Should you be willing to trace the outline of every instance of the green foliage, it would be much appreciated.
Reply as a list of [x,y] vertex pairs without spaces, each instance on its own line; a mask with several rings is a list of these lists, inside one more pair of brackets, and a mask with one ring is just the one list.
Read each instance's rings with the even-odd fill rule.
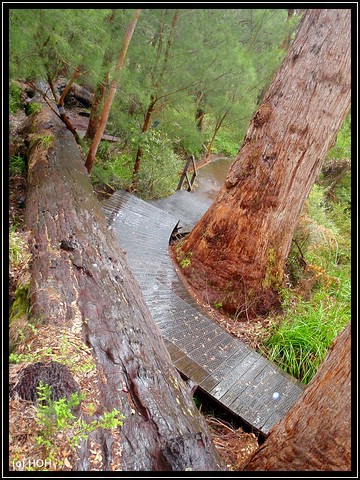
[[304,237],[302,245],[304,258],[307,265],[306,270],[298,271],[296,290],[283,290],[283,319],[280,325],[274,327],[265,342],[266,355],[286,371],[306,383],[310,381],[323,361],[332,342],[338,333],[344,328],[351,318],[350,241],[350,216],[349,203],[350,187],[349,174],[338,189],[343,193],[336,196],[337,202],[331,201],[327,195],[327,189],[315,183],[305,206],[306,226],[302,228]]
[[9,344],[10,356],[19,343],[26,340],[36,329],[30,322],[31,316],[30,291],[30,287],[29,283],[25,283],[19,282],[14,295],[15,299],[11,306],[9,317]]
[[[248,122],[256,107],[259,95],[269,83],[285,52],[279,46],[287,35],[296,29],[296,21],[287,22],[287,9],[180,9],[145,9],[142,13],[131,42],[124,68],[121,72],[120,84],[107,127],[124,142],[122,155],[116,154],[116,158],[106,158],[94,174],[117,188],[127,187],[133,166],[128,165],[127,156],[136,155],[138,145],[154,147],[154,154],[148,150],[141,163],[139,193],[147,198],[168,195],[177,183],[178,162],[174,153],[200,156],[216,130],[220,129],[213,150],[234,157],[245,132]],[[113,77],[115,59],[128,22],[133,13],[131,9],[88,9],[82,10],[60,9],[11,9],[10,14],[10,77],[21,77],[34,81],[46,78],[56,79],[59,74],[69,77],[80,64],[82,73],[78,81],[91,90],[108,75],[107,85]],[[156,135],[149,134],[141,135],[151,95],[156,101],[151,121],[157,120],[161,123],[155,128],[165,144],[160,156]],[[199,107],[205,112],[203,132],[196,125],[196,113]],[[160,162],[159,172],[155,175],[155,164]],[[172,23],[177,16],[176,27]]]
[[343,125],[338,133],[336,141],[335,146],[330,149],[327,156],[329,158],[334,158],[338,159],[343,158],[351,158],[351,114],[349,114],[344,121]]
[[138,192],[144,199],[154,198],[158,198],[167,196],[174,192],[178,183],[179,177],[179,173],[182,167],[181,161],[173,151],[171,143],[166,135],[161,135],[161,133],[155,130],[151,130],[142,135],[140,145],[143,151],[142,160],[142,166],[139,177],[138,186]]
[[132,178],[133,158],[130,154],[124,154],[118,153],[105,160],[100,159],[99,161],[94,164],[91,174],[93,183],[97,183],[99,181],[105,184],[111,185],[115,189],[126,189],[131,183]]
[[284,370],[304,383],[308,383],[312,378],[323,361],[332,342],[336,336],[350,320],[349,291],[349,282],[344,282],[338,291],[326,292],[322,288],[312,296],[311,302],[300,299],[293,293],[289,291],[283,291],[285,315],[281,324],[275,328],[269,338],[265,341],[265,345],[268,358]]
[[20,155],[19,154],[10,158],[9,163],[9,173],[12,175],[21,174],[26,172],[27,168],[26,160]]
[[27,244],[25,240],[21,234],[17,232],[15,227],[11,227],[9,234],[9,256],[10,268],[13,267],[17,268],[21,265],[26,265],[30,260],[31,256],[28,251]]
[[14,322],[21,317],[25,316],[27,317],[30,309],[29,294],[30,287],[29,282],[25,284],[19,284],[15,292],[15,300],[12,305],[9,318],[10,320],[10,324]]
[[46,150],[50,148],[50,147],[53,143],[55,137],[51,134],[35,134],[31,136],[30,145],[30,149],[36,146],[38,146],[42,149]]
[[29,116],[33,114],[35,114],[40,113],[42,109],[42,105],[40,103],[36,102],[31,102],[27,104],[26,109],[26,114]]
[[9,109],[12,114],[16,114],[22,107],[21,89],[19,85],[18,85],[14,82],[10,82],[9,95]]
[[87,9],[83,10],[59,9],[43,9],[10,9],[10,74],[11,78],[20,77],[35,80],[51,77],[55,78],[66,71],[71,74],[78,65],[82,65],[89,79],[93,76],[94,71],[98,74],[105,51],[110,43],[109,32],[106,28],[106,19],[112,11],[105,9]]
[[167,109],[157,115],[161,122],[159,127],[172,142],[174,150],[180,154],[189,155],[200,156],[203,149],[204,135],[198,128],[195,128],[194,117],[195,119],[194,104],[193,97],[187,97],[187,99],[183,100],[183,104],[175,109]]
[[85,399],[85,395],[76,393],[72,394],[69,399],[64,398],[54,401],[51,397],[52,392],[51,387],[40,382],[37,388],[38,400],[37,422],[40,429],[40,432],[37,438],[37,443],[41,446],[45,447],[47,458],[54,458],[57,451],[57,436],[60,434],[67,434],[70,447],[75,451],[78,447],[81,440],[85,440],[94,431],[101,428],[110,430],[118,428],[123,425],[124,416],[115,408],[110,412],[104,412],[103,416],[88,423],[81,418],[77,418],[73,412],[75,407],[79,407],[81,400]]
[[237,135],[236,135],[228,129],[222,129],[217,135],[213,145],[212,152],[216,154],[219,153],[223,154],[229,157],[235,157],[239,150],[240,142]]
[[311,218],[314,223],[332,229],[336,228],[331,220],[327,214],[327,208],[326,191],[323,187],[318,184],[315,184],[312,189],[308,198],[306,206],[307,215]]

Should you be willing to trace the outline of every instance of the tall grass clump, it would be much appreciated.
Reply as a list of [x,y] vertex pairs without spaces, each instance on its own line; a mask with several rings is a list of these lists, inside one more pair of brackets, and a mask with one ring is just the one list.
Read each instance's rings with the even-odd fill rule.
[[25,158],[19,154],[12,156],[9,160],[9,171],[10,175],[14,175],[21,174],[25,173],[27,169],[27,163]]
[[325,294],[323,289],[319,289],[313,296],[310,302],[297,297],[295,293],[287,291],[283,291],[284,299],[283,306],[285,315],[282,321],[265,343],[268,358],[289,374],[306,384],[312,379],[325,357],[334,339],[350,320],[350,309],[349,300],[350,288],[349,281],[344,281],[338,290]]
[[[282,293],[283,301],[283,314],[280,324],[276,323],[264,343],[265,355],[282,369],[306,384],[310,381],[323,361],[332,342],[337,335],[351,319],[351,311],[350,252],[346,238],[335,224],[331,230],[330,220],[326,219],[326,226],[316,225],[323,236],[314,243],[310,242],[305,255],[306,267],[296,285],[293,289],[284,289]],[[317,218],[321,217],[321,213],[317,212]]]
[[[263,343],[264,354],[282,369],[306,384],[312,379],[324,359],[334,339],[351,320],[351,279],[350,275],[351,265],[351,204],[350,199],[351,173],[347,171],[340,176],[332,178],[331,184],[321,179],[313,188],[309,196],[295,237],[302,248],[302,269],[297,269],[292,287],[282,291],[283,311],[281,319],[277,318]],[[349,127],[350,119],[347,119],[339,135],[335,151],[340,158],[347,158],[349,143]]]

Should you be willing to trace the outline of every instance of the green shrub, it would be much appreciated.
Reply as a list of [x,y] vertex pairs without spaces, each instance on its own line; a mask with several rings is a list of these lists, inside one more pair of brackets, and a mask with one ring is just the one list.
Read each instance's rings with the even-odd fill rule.
[[182,168],[182,162],[173,151],[171,143],[167,136],[160,133],[153,129],[142,136],[141,143],[143,154],[141,158],[141,163],[138,184],[138,194],[145,199],[166,197],[174,192],[179,180],[179,173]]
[[349,282],[344,282],[338,290],[331,292],[321,289],[313,295],[311,302],[300,299],[293,293],[288,291],[284,291],[284,302],[285,316],[281,324],[276,328],[265,342],[266,353],[269,359],[275,363],[281,368],[304,383],[308,383],[312,378],[323,361],[334,339],[350,320]]
[[106,160],[102,160],[95,162],[92,171],[92,179],[93,183],[97,183],[99,181],[105,184],[111,185],[115,190],[127,188],[131,184],[133,164],[134,160],[129,154],[116,154]]
[[224,154],[226,156],[231,157],[235,157],[239,151],[240,143],[231,133],[231,132],[225,129],[223,129],[218,132],[213,145],[212,152],[217,154],[218,153]]
[[29,116],[35,113],[40,113],[42,109],[42,105],[40,103],[36,102],[31,102],[27,104],[26,109],[26,114]]
[[327,156],[330,158],[351,158],[351,114],[349,114],[344,121],[338,133],[335,145],[329,151]]
[[9,94],[9,109],[12,114],[16,114],[18,110],[22,108],[21,88],[16,83],[12,82],[10,83]]
[[45,447],[47,459],[53,459],[59,454],[58,437],[66,434],[71,448],[75,451],[79,446],[80,441],[88,438],[89,434],[96,430],[101,428],[111,430],[122,426],[125,417],[115,408],[110,412],[104,412],[101,418],[87,422],[81,418],[76,418],[73,412],[74,408],[80,405],[81,400],[85,399],[85,395],[76,393],[72,394],[68,401],[65,397],[55,401],[50,397],[52,392],[51,387],[40,382],[37,388],[38,402],[37,421],[40,431],[37,440],[38,445]]
[[21,174],[26,172],[27,168],[27,164],[25,159],[20,155],[16,155],[12,157],[11,156],[9,163],[9,173],[12,175]]

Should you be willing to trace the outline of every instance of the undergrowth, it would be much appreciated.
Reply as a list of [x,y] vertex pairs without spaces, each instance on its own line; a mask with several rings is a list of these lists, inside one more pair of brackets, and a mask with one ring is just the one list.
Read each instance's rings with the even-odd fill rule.
[[[40,382],[37,388],[38,399],[37,412],[37,423],[39,430],[36,440],[37,444],[45,449],[44,456],[47,462],[55,460],[59,467],[62,464],[60,448],[64,451],[64,446],[57,440],[65,435],[68,439],[71,450],[75,453],[78,448],[81,441],[86,440],[93,431],[100,429],[106,429],[111,430],[122,426],[125,417],[115,408],[110,412],[104,412],[102,416],[88,421],[74,415],[74,409],[80,405],[81,400],[85,400],[85,395],[76,393],[72,393],[68,401],[65,397],[58,400],[52,400],[51,395],[51,387]],[[28,467],[27,470],[33,470]]]
[[300,248],[296,253],[303,262],[298,262],[296,273],[292,264],[291,270],[292,288],[285,289],[281,292],[283,301],[283,312],[280,323],[276,320],[264,340],[263,353],[281,368],[307,385],[324,360],[333,340],[351,319],[351,294],[350,263],[351,259],[349,190],[344,185],[351,185],[348,178],[336,187],[342,193],[336,197],[342,199],[332,203],[327,196],[327,189],[319,184],[315,185],[310,195],[295,237]]
[[[142,198],[147,199],[166,197],[174,192],[179,180],[179,172],[183,167],[182,162],[179,157],[175,154],[170,141],[167,136],[154,130],[142,134],[140,139],[142,151],[141,162],[141,166],[138,179],[138,185],[136,194]],[[137,148],[139,137],[134,138],[131,146],[125,150],[118,150],[116,146],[106,142],[102,142],[98,151],[97,159],[92,170],[92,181],[94,185],[102,183],[110,187],[114,190],[121,189],[127,189],[131,184]]]

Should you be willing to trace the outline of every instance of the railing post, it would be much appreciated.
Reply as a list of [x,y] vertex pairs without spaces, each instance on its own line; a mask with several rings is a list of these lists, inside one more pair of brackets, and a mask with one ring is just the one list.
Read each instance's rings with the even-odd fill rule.
[[191,158],[193,166],[193,174],[190,181],[189,180],[187,176],[189,186],[188,189],[188,191],[192,191],[192,187],[194,182],[197,175],[197,172],[195,158],[193,154],[191,157]]
[[190,164],[192,160],[192,158],[191,158],[189,159],[188,159],[185,166],[178,185],[177,188],[177,190],[180,190],[182,187],[183,183],[186,177],[189,183],[188,175],[187,177],[187,172],[189,168]]

